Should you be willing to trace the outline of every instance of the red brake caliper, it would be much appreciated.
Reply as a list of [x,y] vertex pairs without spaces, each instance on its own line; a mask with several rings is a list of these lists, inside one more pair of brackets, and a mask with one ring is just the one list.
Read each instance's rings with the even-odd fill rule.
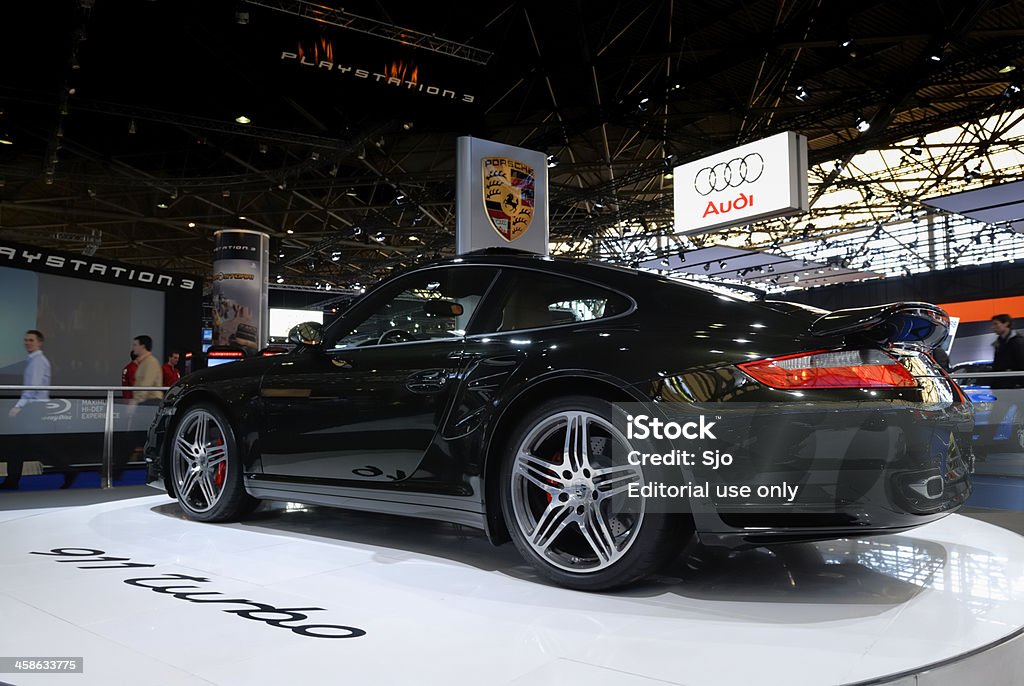
[[[222,461],[217,465],[214,476],[215,485],[220,489],[223,485],[225,480],[226,470],[226,461]],[[221,446],[225,443],[222,438],[218,438],[216,444],[217,446]]]
[[[560,485],[560,482],[550,479],[545,480],[551,485],[556,487]],[[549,493],[545,493],[546,500],[549,504],[553,500],[553,496]],[[555,455],[552,461],[557,460],[561,455]]]

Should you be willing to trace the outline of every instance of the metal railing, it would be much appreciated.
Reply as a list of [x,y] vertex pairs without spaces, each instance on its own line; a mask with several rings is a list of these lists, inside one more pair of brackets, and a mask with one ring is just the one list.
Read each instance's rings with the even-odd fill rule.
[[[169,387],[108,386],[36,386],[14,385],[0,385],[0,397],[12,393],[20,393],[27,390],[31,391],[64,392],[76,395],[82,393],[105,393],[105,410],[103,436],[103,444],[101,462],[101,488],[112,488],[114,428],[114,394],[120,392],[158,391],[163,392],[167,391]],[[129,401],[129,405],[139,405]],[[31,402],[41,402],[37,400]]]

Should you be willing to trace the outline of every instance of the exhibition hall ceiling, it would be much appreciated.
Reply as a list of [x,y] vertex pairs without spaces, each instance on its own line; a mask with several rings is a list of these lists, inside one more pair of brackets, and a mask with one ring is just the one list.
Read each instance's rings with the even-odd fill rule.
[[[449,6],[352,0],[327,6],[292,0],[64,0],[58,3],[10,3],[0,10],[3,62],[0,85],[0,152],[0,238],[209,275],[214,230],[235,227],[259,229],[272,235],[272,271],[293,284],[365,280],[454,249],[456,138],[471,135],[543,151],[550,157],[551,235],[561,251],[635,263],[665,255],[617,253],[609,236],[641,233],[672,252],[713,244],[714,236],[683,245],[673,236],[670,166],[783,131],[794,130],[809,138],[812,215],[830,190],[856,187],[848,165],[867,151],[902,145],[911,156],[938,131],[1011,114],[1024,106],[1024,0],[894,2],[863,0],[773,0],[461,3]],[[800,221],[800,238],[811,240],[855,228],[860,219],[829,206],[830,221]],[[992,167],[965,179],[961,165],[947,172],[973,184],[1020,180]],[[747,240],[756,248],[786,243],[796,222]],[[1003,134],[1017,122],[1000,120]]]

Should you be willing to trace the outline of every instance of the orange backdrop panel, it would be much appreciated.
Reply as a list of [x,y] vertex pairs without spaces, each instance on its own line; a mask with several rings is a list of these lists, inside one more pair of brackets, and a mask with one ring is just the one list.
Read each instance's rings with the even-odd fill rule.
[[1015,319],[1020,318],[1024,319],[1024,296],[1011,297],[940,304],[940,305],[951,317],[959,317],[962,323],[982,321],[987,321],[997,314],[1007,314]]

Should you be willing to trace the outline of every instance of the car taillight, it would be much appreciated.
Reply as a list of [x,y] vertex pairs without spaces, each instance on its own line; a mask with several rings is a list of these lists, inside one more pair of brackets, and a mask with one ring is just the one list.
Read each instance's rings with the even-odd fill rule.
[[859,350],[855,351],[818,351],[765,359],[739,364],[739,368],[764,385],[777,389],[915,387],[917,383],[911,373],[892,357],[879,350]]

